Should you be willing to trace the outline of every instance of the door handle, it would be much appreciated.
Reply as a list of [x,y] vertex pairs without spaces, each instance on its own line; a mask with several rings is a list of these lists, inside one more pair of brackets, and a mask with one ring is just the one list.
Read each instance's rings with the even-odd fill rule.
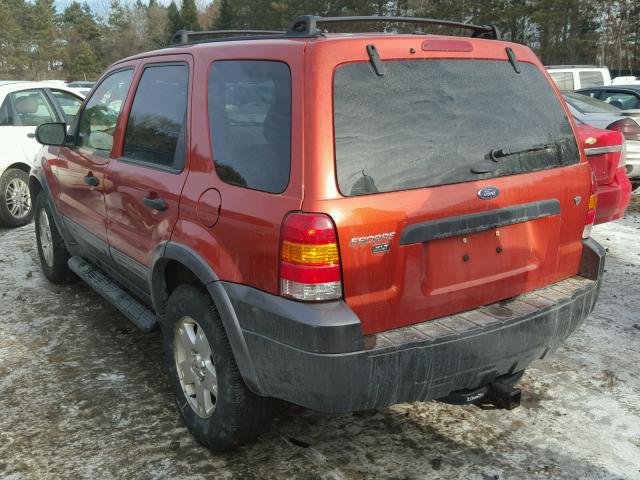
[[165,200],[161,198],[157,198],[145,197],[143,200],[144,205],[154,210],[161,211],[163,211],[167,209],[167,204]]
[[83,178],[83,182],[89,186],[92,187],[96,187],[99,185],[99,181],[97,177],[96,177],[91,173],[84,177]]

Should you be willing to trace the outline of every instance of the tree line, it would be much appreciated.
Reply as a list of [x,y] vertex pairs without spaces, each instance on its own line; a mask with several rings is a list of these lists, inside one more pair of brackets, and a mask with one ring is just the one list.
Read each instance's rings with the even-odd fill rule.
[[[57,11],[53,0],[0,0],[0,79],[42,80],[46,79],[93,80],[110,64],[119,59],[139,52],[167,46],[173,33],[179,30],[236,29],[285,29],[295,16],[308,13],[327,16],[362,15],[415,16],[453,20],[479,24],[495,24],[505,39],[525,44],[533,48],[545,64],[593,64],[609,66],[615,74],[637,74],[640,69],[640,0],[215,0],[198,8],[194,0],[174,0],[168,5],[159,4],[157,0],[137,0],[133,3],[112,0],[107,15],[98,16],[88,3],[72,2],[61,11]],[[386,31],[414,31],[416,26],[388,24],[375,26]],[[340,31],[371,30],[371,25],[340,25]],[[429,33],[457,33],[450,30],[430,27],[422,29]]]

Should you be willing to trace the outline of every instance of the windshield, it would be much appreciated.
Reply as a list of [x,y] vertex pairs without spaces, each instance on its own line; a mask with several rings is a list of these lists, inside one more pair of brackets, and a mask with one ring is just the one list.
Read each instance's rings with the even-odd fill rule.
[[614,113],[619,114],[621,110],[606,103],[588,96],[576,93],[565,93],[564,97],[567,103],[568,103],[582,113],[588,114],[591,113]]
[[[522,173],[579,162],[578,149],[570,123],[560,102],[542,72],[530,64],[522,63],[519,75],[507,61],[472,60],[447,60],[384,61],[384,76],[377,76],[370,64],[365,62],[346,64],[337,69],[334,79],[334,121],[337,176],[340,190],[346,196],[394,191],[470,181]],[[501,149],[514,153],[493,160],[491,153]]]

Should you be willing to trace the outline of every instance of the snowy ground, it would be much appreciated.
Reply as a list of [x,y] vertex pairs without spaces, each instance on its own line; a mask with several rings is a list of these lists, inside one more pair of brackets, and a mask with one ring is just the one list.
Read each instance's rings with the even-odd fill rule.
[[521,384],[524,391],[522,407],[511,412],[481,410],[475,407],[454,407],[436,403],[407,404],[364,414],[326,415],[287,406],[257,443],[225,455],[213,455],[196,444],[183,425],[173,403],[162,365],[159,334],[143,335],[83,284],[60,288],[47,283],[40,274],[31,225],[16,231],[0,230],[0,479],[45,478],[156,479],[167,478],[241,478],[358,479],[362,478],[569,479],[640,479],[640,373],[640,197],[636,196],[626,219],[595,228],[593,236],[609,249],[605,281],[596,311],[563,348],[529,368]]

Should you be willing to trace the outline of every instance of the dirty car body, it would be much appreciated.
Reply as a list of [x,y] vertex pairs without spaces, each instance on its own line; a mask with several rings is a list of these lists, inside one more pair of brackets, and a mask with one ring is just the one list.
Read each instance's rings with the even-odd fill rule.
[[[209,295],[219,315],[244,384],[256,396],[277,398],[326,412],[342,412],[382,407],[401,402],[444,399],[459,403],[481,401],[495,382],[517,380],[529,363],[553,351],[588,316],[596,300],[604,264],[604,250],[588,236],[595,214],[595,184],[566,107],[539,61],[527,47],[492,39],[388,34],[322,35],[299,34],[295,29],[291,35],[189,44],[128,58],[110,67],[84,104],[101,112],[100,136],[84,135],[82,115],[60,146],[49,146],[32,174],[31,190],[45,194],[69,255],[71,268],[143,329],[166,324],[176,304],[171,300],[184,284],[197,284]],[[161,148],[152,128],[135,134],[146,119],[137,113],[147,102],[154,115],[172,115],[170,149]],[[167,84],[180,93],[161,111],[155,111]],[[518,109],[505,98],[527,104]]]

